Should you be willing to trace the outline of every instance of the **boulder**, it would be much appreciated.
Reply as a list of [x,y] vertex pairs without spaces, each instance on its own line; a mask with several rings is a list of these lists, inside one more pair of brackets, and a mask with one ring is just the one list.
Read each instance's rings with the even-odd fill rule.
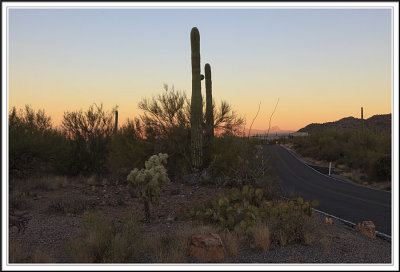
[[191,185],[195,185],[200,184],[201,180],[201,178],[200,173],[191,173],[193,174],[188,174],[183,176],[182,181],[184,184]]
[[201,181],[205,183],[208,183],[211,179],[211,177],[207,170],[206,169],[202,171],[201,174]]
[[361,223],[357,223],[356,228],[357,231],[366,236],[370,238],[375,239],[376,237],[375,226],[373,222],[371,221],[364,221]]
[[196,258],[202,262],[215,262],[220,260],[224,258],[226,252],[219,234],[209,233],[209,234],[205,234],[193,235],[191,239],[190,250],[190,255]]

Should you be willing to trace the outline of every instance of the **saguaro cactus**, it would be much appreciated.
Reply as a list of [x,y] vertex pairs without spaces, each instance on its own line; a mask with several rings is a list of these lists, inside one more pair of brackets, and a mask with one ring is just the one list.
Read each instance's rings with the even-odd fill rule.
[[206,144],[205,155],[205,161],[208,165],[211,159],[211,146],[212,140],[214,136],[214,118],[213,114],[212,97],[212,88],[211,69],[210,64],[207,63],[205,66],[205,75],[206,97],[206,127],[205,140]]
[[203,163],[202,136],[202,103],[201,86],[200,63],[200,37],[198,29],[195,27],[193,27],[190,34],[191,42],[191,54],[192,76],[192,85],[191,108],[191,146],[192,162],[192,166],[197,169],[201,168]]
[[116,134],[118,130],[118,110],[116,110],[115,113],[115,119],[114,130],[114,134]]
[[363,111],[363,107],[361,107],[361,122],[362,132],[364,129],[364,124]]

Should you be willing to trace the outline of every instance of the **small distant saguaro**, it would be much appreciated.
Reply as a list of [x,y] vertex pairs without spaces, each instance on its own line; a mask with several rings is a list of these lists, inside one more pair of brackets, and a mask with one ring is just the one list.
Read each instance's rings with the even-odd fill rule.
[[116,110],[115,113],[115,119],[114,130],[114,134],[116,134],[118,130],[118,110]]
[[190,34],[191,42],[191,55],[192,77],[192,85],[191,108],[191,143],[192,165],[195,169],[200,169],[203,164],[203,157],[202,114],[202,104],[201,85],[200,62],[200,37],[198,29],[195,27],[193,27]]
[[364,126],[363,111],[363,107],[361,107],[361,124],[362,130],[364,130]]

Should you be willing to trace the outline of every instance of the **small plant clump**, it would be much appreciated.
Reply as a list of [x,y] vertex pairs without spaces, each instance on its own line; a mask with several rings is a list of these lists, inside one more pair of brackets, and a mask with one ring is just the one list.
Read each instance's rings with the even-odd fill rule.
[[205,202],[191,211],[191,216],[199,221],[203,224],[210,223],[219,225],[223,229],[232,230],[241,234],[251,234],[252,227],[257,223],[268,224],[273,229],[271,233],[274,238],[280,236],[275,234],[273,230],[282,231],[285,233],[293,232],[296,237],[294,238],[289,237],[285,240],[297,240],[298,233],[302,233],[302,224],[304,217],[313,215],[312,207],[316,202],[312,203],[305,201],[300,197],[290,200],[268,201],[263,199],[263,190],[259,188],[255,189],[246,185],[240,190],[237,188],[233,188],[227,193],[218,197]]
[[170,181],[168,177],[167,171],[164,165],[166,165],[168,156],[167,154],[159,153],[158,155],[154,155],[149,158],[145,163],[145,168],[140,170],[136,168],[130,172],[130,173],[127,177],[128,184],[135,189],[143,201],[144,203],[144,207],[146,220],[150,219],[149,203],[158,204],[158,200],[160,195],[162,186]]
[[60,213],[65,214],[73,214],[71,215],[83,214],[85,210],[88,210],[92,208],[92,202],[85,197],[85,196],[78,194],[73,194],[71,193],[57,198],[51,201],[48,207],[50,212]]
[[131,214],[119,225],[101,212],[97,211],[95,212],[89,212],[85,214],[82,227],[76,235],[69,242],[67,249],[70,255],[75,262],[84,263],[115,263],[138,262],[137,254],[141,244],[140,234],[135,217],[135,214]]

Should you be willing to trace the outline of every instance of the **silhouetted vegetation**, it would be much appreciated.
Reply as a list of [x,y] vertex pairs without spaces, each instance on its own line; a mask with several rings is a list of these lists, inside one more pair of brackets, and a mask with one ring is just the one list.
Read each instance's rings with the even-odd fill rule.
[[14,106],[9,113],[9,169],[11,178],[18,178],[31,177],[43,173],[65,174],[66,169],[66,163],[68,151],[67,141],[65,133],[59,130],[54,129],[51,122],[51,118],[42,110],[35,111],[27,104],[24,109],[17,110]]
[[109,151],[109,146],[114,129],[113,116],[115,109],[109,112],[104,111],[102,104],[99,106],[93,103],[86,112],[81,111],[69,112],[65,112],[62,122],[62,126],[67,136],[69,149],[72,159],[68,168],[68,173],[73,175],[82,174],[86,175],[94,173],[98,175],[103,175],[107,173],[107,159]]
[[[9,115],[9,135],[10,143],[9,147],[10,175],[11,179],[50,175],[87,176],[97,176],[99,180],[106,175],[126,182],[126,177],[131,169],[144,167],[145,160],[154,154],[165,153],[169,156],[167,167],[168,173],[172,181],[179,180],[183,175],[191,173],[190,124],[190,101],[183,92],[170,89],[165,85],[162,94],[141,100],[138,105],[143,112],[138,118],[130,119],[116,130],[114,124],[114,116],[115,108],[107,112],[102,105],[93,104],[85,111],[65,111],[60,128],[55,129],[49,116],[42,110],[35,111],[28,104],[24,110],[11,109]],[[236,114],[227,102],[222,101],[218,108],[213,102],[214,130],[221,135],[216,141],[220,144],[225,141],[230,143],[243,123],[243,119]],[[237,165],[240,159],[232,155],[233,160],[229,161]],[[204,113],[202,126],[205,131],[206,117]],[[218,150],[217,159],[222,155],[223,150]],[[216,143],[210,149],[215,149]],[[248,144],[240,142],[243,146]],[[230,148],[224,150],[231,152]]]
[[352,169],[360,169],[367,174],[369,180],[380,181],[387,181],[391,179],[391,135],[375,133],[367,130],[349,130],[345,131],[331,130],[321,132],[313,133],[305,137],[294,137],[291,141],[294,145],[296,150],[302,155],[322,160],[334,162],[337,165],[342,164]]

